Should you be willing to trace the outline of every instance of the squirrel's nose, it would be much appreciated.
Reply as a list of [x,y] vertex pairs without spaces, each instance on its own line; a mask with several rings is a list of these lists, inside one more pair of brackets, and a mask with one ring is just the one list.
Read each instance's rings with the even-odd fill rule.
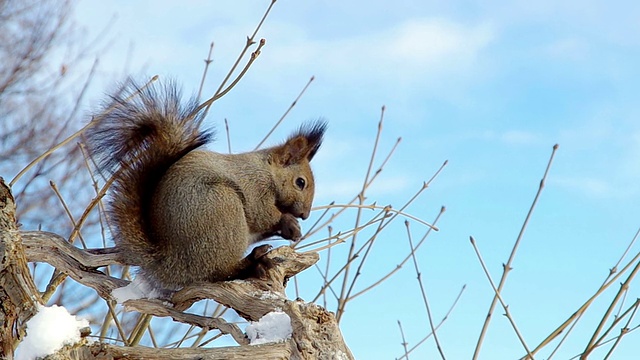
[[299,215],[300,218],[304,220],[305,220],[309,217],[310,213],[310,210],[308,210],[304,212]]

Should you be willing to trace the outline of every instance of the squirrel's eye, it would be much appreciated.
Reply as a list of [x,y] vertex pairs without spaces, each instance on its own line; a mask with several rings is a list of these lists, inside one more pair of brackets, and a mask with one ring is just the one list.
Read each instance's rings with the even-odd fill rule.
[[300,177],[295,180],[295,184],[300,190],[304,190],[306,183],[305,179],[301,177]]

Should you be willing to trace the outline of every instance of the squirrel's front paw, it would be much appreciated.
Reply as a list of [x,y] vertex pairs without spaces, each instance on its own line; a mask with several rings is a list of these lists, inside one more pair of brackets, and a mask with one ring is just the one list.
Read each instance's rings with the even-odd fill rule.
[[266,244],[259,246],[255,247],[249,255],[248,258],[252,260],[252,261],[256,261],[261,258],[269,252],[272,248],[272,246],[268,244]]
[[302,236],[301,229],[300,225],[298,221],[293,215],[287,213],[283,214],[280,220],[280,235],[285,239],[293,240],[298,241]]

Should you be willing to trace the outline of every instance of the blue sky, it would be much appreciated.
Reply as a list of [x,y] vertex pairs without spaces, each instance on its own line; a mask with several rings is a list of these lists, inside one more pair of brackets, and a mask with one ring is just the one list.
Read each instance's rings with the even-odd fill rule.
[[[634,2],[552,1],[473,2],[469,1],[279,1],[258,36],[268,39],[261,55],[241,83],[213,107],[207,123],[218,128],[219,138],[224,139],[223,119],[229,119],[234,151],[251,150],[285,110],[312,75],[317,78],[275,135],[279,140],[301,122],[322,116],[331,123],[326,142],[314,163],[317,180],[316,205],[350,200],[361,187],[382,104],[387,107],[380,152],[389,151],[398,136],[404,140],[370,192],[368,200],[399,207],[448,159],[450,164],[409,212],[429,222],[444,204],[447,208],[436,232],[418,254],[435,320],[440,320],[464,283],[468,286],[459,304],[438,334],[449,359],[470,358],[493,293],[467,239],[474,235],[496,282],[536,191],[554,143],[560,145],[544,191],[521,246],[503,296],[530,346],[534,346],[580,306],[602,282],[640,225],[640,108],[640,5]],[[262,15],[268,1],[209,2],[129,1],[79,2],[75,19],[91,36],[107,28],[106,40],[95,55],[100,61],[98,76],[86,108],[98,103],[102,93],[127,75],[176,78],[187,94],[197,92],[210,41],[215,41],[214,59],[205,90],[213,93]],[[403,354],[396,322],[401,320],[410,347],[428,332],[428,324],[411,264],[407,264],[393,279],[349,304],[342,326],[348,344],[358,359],[392,359]],[[408,250],[404,226],[398,226],[378,241],[362,281],[363,286],[394,268]],[[524,353],[504,317],[495,316],[480,358],[512,359]],[[582,350],[613,293],[609,292],[556,358],[567,359]],[[638,350],[635,332],[619,347],[618,359]],[[411,358],[437,357],[433,342],[427,342]],[[213,150],[226,151],[225,140],[211,146]],[[630,300],[639,293],[631,287]]]

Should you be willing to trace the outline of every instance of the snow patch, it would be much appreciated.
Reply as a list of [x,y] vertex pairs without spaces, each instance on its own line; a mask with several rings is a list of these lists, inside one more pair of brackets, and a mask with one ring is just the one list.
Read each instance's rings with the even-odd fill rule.
[[287,314],[281,311],[274,311],[265,315],[257,322],[251,322],[246,329],[246,333],[250,341],[250,345],[255,345],[274,342],[280,342],[290,338],[292,334],[291,318]]
[[259,294],[260,296],[258,297],[262,300],[278,300],[283,298],[282,296],[272,291],[263,291]]
[[333,355],[332,358],[338,360],[348,360],[349,358],[345,353],[340,350],[336,350],[332,355]]
[[112,290],[111,294],[116,300],[120,304],[121,304],[128,300],[136,299],[140,299],[144,298],[153,299],[161,297],[161,292],[155,289],[149,282],[145,280],[143,276],[137,276],[131,283],[124,287],[119,288]]
[[65,345],[69,345],[80,341],[80,329],[84,328],[89,326],[89,322],[84,319],[79,320],[73,315],[69,314],[66,308],[55,305],[49,307],[45,307],[39,304],[38,313],[27,322],[27,335],[19,345],[16,351],[16,360],[30,360],[49,355],[60,349]]

